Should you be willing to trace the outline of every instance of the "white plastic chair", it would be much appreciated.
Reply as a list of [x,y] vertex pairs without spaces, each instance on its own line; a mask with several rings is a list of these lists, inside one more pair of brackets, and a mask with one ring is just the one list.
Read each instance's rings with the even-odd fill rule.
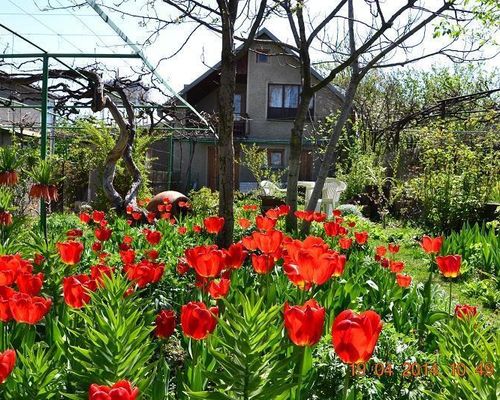
[[285,193],[287,189],[282,189],[277,186],[277,185],[270,181],[265,180],[260,182],[260,186],[266,196],[274,196],[276,192],[277,193]]
[[335,178],[331,178],[327,177],[325,182],[322,193],[322,198],[318,202],[316,207],[316,211],[320,211],[322,207],[325,208],[325,212],[330,216],[335,208],[340,198],[341,193],[346,190],[347,186],[346,183]]

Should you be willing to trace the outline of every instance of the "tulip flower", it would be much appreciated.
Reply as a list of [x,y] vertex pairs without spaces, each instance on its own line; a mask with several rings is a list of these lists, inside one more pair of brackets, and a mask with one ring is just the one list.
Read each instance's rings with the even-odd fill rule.
[[174,311],[165,309],[160,311],[155,320],[155,335],[160,338],[165,339],[169,338],[173,334],[175,330],[176,324],[176,315]]
[[337,223],[332,221],[328,222],[325,222],[323,225],[326,235],[330,236],[331,237],[335,237],[339,235],[341,226]]
[[84,274],[80,275],[75,275],[63,278],[63,290],[64,300],[67,305],[73,308],[81,308],[91,300],[90,292],[97,290],[97,282],[89,276]]
[[218,299],[226,297],[229,292],[231,280],[226,278],[222,278],[218,280],[211,280],[208,285],[208,291],[211,297],[215,299]]
[[125,380],[117,381],[113,386],[108,386],[92,384],[89,389],[89,400],[136,400],[139,394],[139,389],[133,387],[131,383]]
[[180,235],[185,235],[187,232],[187,228],[185,226],[181,226],[180,228],[179,226],[177,230]]
[[123,250],[119,252],[120,256],[121,259],[124,264],[130,264],[134,263],[136,255],[135,251],[131,249],[127,250]]
[[188,264],[193,268],[199,276],[206,278],[216,278],[224,268],[225,266],[223,251],[217,249],[216,246],[210,246],[204,245],[185,250],[185,256]]
[[99,223],[104,220],[105,216],[105,213],[102,211],[94,210],[92,213],[92,219],[95,223]]
[[90,214],[86,212],[83,212],[79,214],[79,218],[82,223],[87,224],[89,223],[91,219],[91,215]]
[[271,230],[266,232],[255,232],[251,235],[257,247],[263,254],[272,254],[277,252],[282,242],[283,238],[283,233],[279,231],[275,230]]
[[157,259],[159,255],[159,253],[157,250],[153,249],[150,249],[145,251],[145,255],[148,259],[153,261]]
[[104,276],[109,276],[107,277],[111,278],[113,274],[113,268],[110,267],[105,265],[95,265],[90,267],[91,272],[90,274],[90,278],[94,280],[95,280],[98,285],[102,285],[104,282]]
[[260,215],[259,214],[256,218],[256,228],[262,231],[268,231],[273,230],[277,222],[277,220],[275,219]]
[[35,296],[39,294],[43,285],[43,277],[44,279],[43,273],[34,274],[26,272],[17,275],[16,282],[19,291],[30,295]]
[[459,275],[460,271],[461,261],[461,255],[448,255],[446,256],[436,256],[436,262],[440,271],[444,277],[451,278],[455,278]]
[[221,231],[223,227],[225,222],[223,217],[212,216],[204,219],[203,223],[206,231],[209,233],[213,234],[217,234]]
[[111,236],[112,232],[112,230],[108,228],[104,227],[100,227],[96,229],[95,229],[94,233],[96,238],[101,242],[103,242],[109,240]]
[[380,258],[384,257],[387,251],[387,248],[384,246],[377,246],[375,249],[376,256],[380,257]]
[[258,206],[256,205],[250,204],[246,204],[242,206],[242,209],[245,211],[256,211],[258,210]]
[[164,264],[158,263],[153,262],[149,260],[143,260],[136,264],[131,264],[125,265],[123,269],[126,273],[126,277],[131,281],[135,281],[138,286],[142,288],[149,284],[158,282],[161,278],[163,274],[164,270]]
[[9,304],[9,300],[16,292],[11,288],[7,286],[0,286],[0,321],[4,322],[8,322],[12,319],[12,315]]
[[377,313],[371,310],[358,314],[349,309],[343,311],[336,317],[332,326],[332,340],[335,352],[344,363],[352,363],[367,362],[371,357],[373,352],[382,328],[381,318]]
[[433,238],[425,235],[422,237],[422,241],[420,244],[422,248],[426,253],[431,254],[436,254],[440,252],[443,242],[443,237],[441,236]]
[[354,233],[356,242],[360,245],[364,245],[367,242],[368,238],[368,232],[364,231],[360,232],[356,232]]
[[16,352],[12,348],[0,353],[0,384],[3,384],[7,379],[11,373],[14,368],[16,361]]
[[97,252],[98,252],[102,250],[102,243],[97,241],[93,243],[91,247],[92,251]]
[[412,279],[411,276],[403,274],[398,273],[396,276],[396,280],[398,285],[403,288],[406,288],[410,286],[411,284]]
[[342,215],[342,211],[338,209],[334,209],[336,210],[333,210],[333,216],[336,217],[340,217]]
[[84,247],[82,243],[75,241],[69,241],[65,242],[58,242],[56,245],[59,251],[59,254],[62,262],[68,265],[75,265],[80,262]]
[[38,323],[48,312],[50,310],[52,303],[52,299],[34,296],[33,297],[24,293],[14,293],[9,299],[9,305],[12,316],[15,321],[19,323],[25,323],[33,325]]
[[455,316],[460,319],[467,319],[472,317],[476,315],[477,313],[477,308],[478,307],[465,304],[461,305],[457,304],[455,308]]
[[202,340],[209,336],[208,335],[214,331],[217,323],[218,311],[218,307],[212,307],[208,308],[203,302],[190,302],[187,304],[182,306],[181,311],[181,325],[184,335],[185,335],[196,340]]
[[285,303],[284,310],[284,323],[289,338],[296,346],[313,346],[319,341],[322,336],[325,318],[325,309],[319,305],[315,299],[310,299],[301,306],[291,306],[287,303]]
[[248,229],[251,225],[251,221],[249,219],[245,218],[239,218],[238,221],[238,223],[242,229]]
[[270,255],[266,254],[259,255],[255,254],[252,254],[251,261],[252,261],[252,265],[256,273],[261,274],[266,274],[270,272],[273,268],[275,264],[274,259],[275,258]]
[[400,248],[400,246],[394,243],[389,243],[388,248],[390,253],[395,254],[399,252]]
[[389,267],[392,273],[399,273],[403,271],[405,266],[404,262],[391,260],[389,263]]
[[242,243],[236,243],[229,246],[227,250],[223,250],[224,260],[225,265],[227,268],[238,269],[242,266],[248,254],[244,249]]
[[152,231],[148,229],[145,229],[144,231],[145,237],[149,244],[153,246],[158,244],[160,242],[162,235],[160,231]]
[[201,233],[202,229],[202,227],[198,225],[194,225],[192,228],[193,232],[196,233]]
[[339,239],[339,244],[340,248],[344,250],[348,250],[351,247],[352,243],[352,239],[348,238],[343,238],[343,237]]

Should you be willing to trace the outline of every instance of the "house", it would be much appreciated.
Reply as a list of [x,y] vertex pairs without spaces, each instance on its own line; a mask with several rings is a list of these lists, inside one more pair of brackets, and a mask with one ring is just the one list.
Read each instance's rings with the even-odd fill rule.
[[[268,29],[262,29],[255,37],[266,40],[266,44],[256,43],[240,59],[237,66],[236,89],[234,100],[234,122],[235,156],[239,160],[242,145],[254,143],[266,149],[268,156],[268,165],[277,169],[285,169],[288,162],[290,133],[298,105],[301,83],[298,57],[279,45],[279,41]],[[203,186],[218,189],[218,167],[216,141],[215,135],[201,134],[188,138],[175,136],[170,151],[165,144],[159,143],[153,148],[151,155],[157,158],[152,169],[172,167],[172,187],[181,191],[186,191]],[[197,111],[212,114],[217,112],[217,92],[219,85],[220,62],[185,87],[180,93]],[[343,101],[343,93],[334,86],[330,85],[317,92],[311,103],[309,117],[306,127],[306,133],[311,133],[324,118],[337,110]],[[301,158],[300,180],[315,180],[318,161],[313,157],[314,145],[306,140]],[[252,174],[244,166],[237,164],[235,171],[236,187],[244,191],[258,186]],[[320,79],[318,72],[313,71],[313,79]]]

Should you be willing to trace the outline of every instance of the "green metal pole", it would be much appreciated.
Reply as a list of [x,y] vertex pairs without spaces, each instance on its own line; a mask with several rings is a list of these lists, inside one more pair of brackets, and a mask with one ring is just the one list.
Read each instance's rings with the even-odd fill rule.
[[[47,126],[48,104],[48,65],[49,57],[46,53],[43,56],[43,70],[42,81],[41,104],[41,134],[40,149],[41,153],[40,155],[42,160],[46,160],[47,148]],[[44,234],[45,240],[47,240],[47,213],[46,204],[43,198],[40,203],[40,225],[41,229]]]
[[168,180],[168,190],[172,190],[172,183],[173,163],[174,159],[173,155],[174,147],[173,134],[170,135],[169,146],[169,151]]

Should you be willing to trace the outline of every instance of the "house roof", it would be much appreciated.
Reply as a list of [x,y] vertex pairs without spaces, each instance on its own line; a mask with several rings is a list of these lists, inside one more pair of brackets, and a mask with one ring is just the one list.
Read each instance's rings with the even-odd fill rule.
[[[211,75],[211,74],[220,69],[221,63],[220,61],[210,68],[196,79],[192,82],[184,87],[179,93],[181,96],[185,96],[191,89],[195,87],[202,82]],[[282,41],[277,38],[273,33],[266,28],[262,28],[257,32],[255,36],[257,39],[263,36],[267,36],[271,41],[275,42],[279,45]],[[328,84],[326,87],[343,102],[345,96],[343,90],[332,84]],[[311,73],[316,79],[320,80],[324,78],[318,71],[312,68]],[[297,54],[288,48],[285,48],[284,51],[291,56],[297,59],[299,58]],[[243,48],[243,44],[237,47],[236,52],[238,52]]]

